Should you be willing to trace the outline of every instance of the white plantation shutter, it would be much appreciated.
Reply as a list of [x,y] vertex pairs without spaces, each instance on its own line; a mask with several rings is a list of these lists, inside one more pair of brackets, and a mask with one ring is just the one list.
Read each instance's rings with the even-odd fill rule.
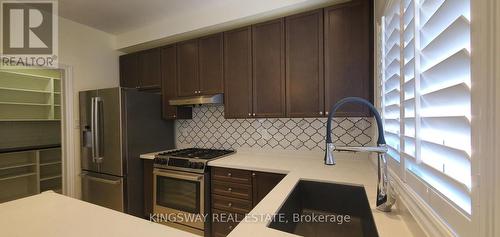
[[383,71],[382,75],[383,79],[381,84],[383,93],[382,100],[382,104],[383,108],[382,112],[383,116],[386,140],[389,150],[388,155],[396,161],[399,162],[400,158],[399,152],[400,148],[399,133],[400,135],[400,82],[401,78],[400,71],[400,19],[400,5],[398,0],[391,7],[387,9],[383,22],[383,27],[384,31],[382,39],[383,43],[382,47],[384,51],[383,54],[383,64],[382,62]]
[[[467,226],[471,212],[471,131],[470,24],[470,0],[396,0],[387,8],[382,21],[382,34],[384,38],[395,30],[390,22],[394,21],[393,16],[398,17],[400,22],[396,28],[399,32],[399,43],[394,45],[397,49],[385,47],[382,60],[384,69],[382,88],[382,103],[385,132],[390,150],[390,156],[401,163],[403,172],[395,172],[437,213],[441,216],[458,235],[469,234]],[[392,46],[391,38],[396,36],[381,39],[386,46]],[[394,69],[390,64],[395,59],[399,60],[398,68]],[[393,78],[393,72],[398,72]]]

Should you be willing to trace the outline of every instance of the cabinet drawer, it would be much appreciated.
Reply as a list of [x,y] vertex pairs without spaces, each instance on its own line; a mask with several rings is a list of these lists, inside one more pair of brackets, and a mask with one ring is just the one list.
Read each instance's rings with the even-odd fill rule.
[[215,180],[234,183],[251,184],[251,171],[245,170],[231,169],[225,168],[213,167],[212,170],[212,179]]
[[213,181],[212,184],[212,194],[224,195],[225,196],[243,199],[252,201],[252,187],[251,185],[241,184],[232,183],[217,181]]
[[213,216],[214,216],[212,220],[212,237],[224,237],[228,235],[244,217],[244,215],[235,213],[228,212],[216,209],[212,209]]
[[216,195],[212,195],[212,207],[218,209],[232,212],[245,213],[245,214],[249,212],[252,208],[252,202],[248,200],[246,200],[234,198],[224,196]]

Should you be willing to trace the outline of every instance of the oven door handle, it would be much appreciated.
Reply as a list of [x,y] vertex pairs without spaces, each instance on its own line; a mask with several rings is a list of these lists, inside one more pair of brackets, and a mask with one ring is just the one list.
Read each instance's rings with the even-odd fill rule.
[[152,172],[156,175],[159,176],[168,177],[186,180],[195,181],[200,181],[203,177],[203,175],[189,175],[176,173],[165,171],[163,171],[156,169]]

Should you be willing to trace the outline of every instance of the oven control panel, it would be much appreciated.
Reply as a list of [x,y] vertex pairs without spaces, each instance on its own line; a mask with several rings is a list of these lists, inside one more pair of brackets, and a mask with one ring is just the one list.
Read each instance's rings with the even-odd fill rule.
[[166,157],[156,157],[154,160],[154,166],[158,168],[172,169],[179,170],[190,171],[192,172],[203,173],[205,169],[206,163],[207,162],[202,161],[198,161],[190,159]]

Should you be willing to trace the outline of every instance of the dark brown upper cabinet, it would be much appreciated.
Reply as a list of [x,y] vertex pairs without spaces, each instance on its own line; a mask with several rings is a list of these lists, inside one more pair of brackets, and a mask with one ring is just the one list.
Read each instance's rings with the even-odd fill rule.
[[223,36],[222,32],[217,34],[205,37],[199,38],[199,88],[200,94],[208,95],[213,94],[223,93]]
[[185,96],[208,95],[220,93],[223,93],[223,44],[222,33],[212,35],[184,42],[178,44],[178,96]]
[[177,97],[177,51],[175,45],[170,45],[172,46],[167,46],[161,49],[161,73],[162,103],[162,117],[167,120],[178,119],[192,119],[192,107],[169,106],[169,100]]
[[[325,8],[324,13],[325,61],[325,99],[326,113],[338,101],[345,97],[355,96],[364,98],[373,102],[373,26],[371,8],[372,10],[371,1],[361,0],[354,0],[347,3]],[[349,104],[338,110],[336,116],[370,116],[369,110],[364,106]]]
[[160,49],[151,49],[135,53],[133,53],[120,56],[120,86],[127,88],[134,88],[146,90],[155,90],[160,88],[161,79],[160,56]]
[[286,93],[287,117],[319,117],[324,115],[324,100],[323,51],[323,9],[313,11],[290,16],[285,19],[286,33]]
[[198,59],[199,55],[198,44],[198,39],[186,41],[177,44],[177,64],[178,72],[177,70],[178,86],[178,96],[191,96],[198,95],[199,87],[199,68]]
[[121,55],[119,58],[119,64],[120,80],[120,85],[121,87],[130,88],[138,88],[139,86],[138,59],[138,54],[136,53],[130,53],[132,54]]
[[285,64],[284,18],[262,23],[252,26],[253,77],[253,111],[252,116],[257,117],[284,117],[286,111],[285,106]]
[[229,31],[224,33],[224,104],[225,118],[246,118],[252,116],[252,52],[251,27],[246,27],[237,30]]
[[156,49],[152,49],[140,52],[138,55],[139,75],[139,89],[145,89],[143,90],[152,89],[159,89],[161,82],[161,70],[160,55],[161,53],[159,48],[154,48]]

